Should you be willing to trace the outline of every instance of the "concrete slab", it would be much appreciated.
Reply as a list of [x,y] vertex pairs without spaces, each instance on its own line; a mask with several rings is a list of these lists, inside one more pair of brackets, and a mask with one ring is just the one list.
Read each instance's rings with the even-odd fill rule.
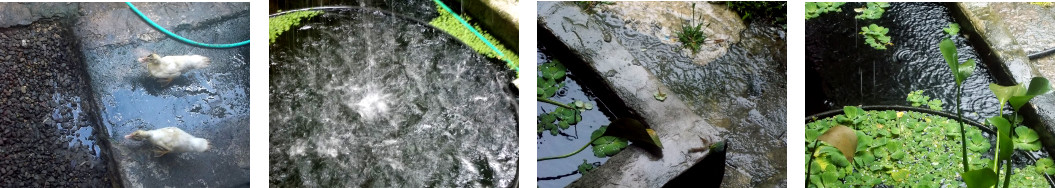
[[700,137],[711,141],[720,140],[719,133],[726,130],[710,125],[700,116],[694,113],[679,97],[671,95],[663,102],[655,100],[652,95],[658,89],[668,90],[662,83],[631,56],[627,49],[615,42],[610,44],[604,40],[604,30],[596,25],[597,21],[582,13],[581,9],[569,3],[557,2],[539,2],[539,18],[540,28],[548,30],[571,48],[572,52],[581,55],[587,64],[603,77],[606,82],[626,104],[641,116],[646,124],[650,124],[660,137],[660,141],[665,144],[662,157],[652,155],[639,147],[629,147],[611,158],[603,165],[571,184],[570,187],[651,187],[664,184],[706,156],[709,152],[692,153],[688,152],[690,148],[705,146],[711,143],[701,143]]
[[[156,186],[189,187],[248,187],[248,114],[249,46],[224,49],[210,49],[191,46],[164,35],[150,26],[122,3],[81,3],[80,15],[73,22],[88,71],[92,78],[93,91],[98,98],[101,118],[110,140],[114,141],[113,150],[122,184],[129,187]],[[235,43],[249,38],[248,3],[134,3],[143,13],[163,27],[187,38],[205,43]],[[213,148],[202,153],[188,153],[157,158],[151,157],[144,143],[125,140],[122,136],[139,129],[154,129],[171,126],[178,127],[193,135],[207,139],[213,144]],[[177,78],[169,85],[162,85],[152,78],[136,60],[151,53],[163,55],[202,55],[211,59],[210,67],[191,71]]]
[[[1050,32],[1055,29],[1055,24],[1049,20],[1055,15],[1055,9],[1024,3],[957,3],[956,6],[963,15],[969,22],[966,27],[971,27],[977,34],[978,41],[992,49],[993,56],[1003,63],[999,69],[993,69],[998,74],[1006,74],[1015,84],[1028,82],[1034,77],[1044,77],[1050,80],[1055,80],[1055,57],[1050,56],[1036,60],[1029,60],[1026,54],[1048,49],[1055,47],[1055,33]],[[1028,117],[1024,123],[1031,127],[1039,133],[1042,143],[1048,151],[1055,151],[1055,92],[1035,97],[1022,112]]]

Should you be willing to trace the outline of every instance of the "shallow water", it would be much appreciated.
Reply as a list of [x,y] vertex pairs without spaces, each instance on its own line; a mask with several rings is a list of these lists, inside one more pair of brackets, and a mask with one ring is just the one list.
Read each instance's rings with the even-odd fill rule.
[[511,75],[499,64],[483,58],[447,34],[424,24],[373,11],[328,12],[283,35],[272,48],[270,74],[270,183],[277,186],[376,187],[398,186],[413,187],[445,187],[510,186],[515,180],[518,159],[516,109],[516,94],[510,88]]
[[[924,95],[943,100],[945,112],[955,112],[956,93],[954,79],[938,47],[938,43],[948,35],[942,29],[954,21],[948,8],[938,3],[892,3],[880,20],[856,20],[852,8],[861,7],[864,3],[848,3],[842,7],[843,11],[826,14],[806,22],[807,70],[815,72],[807,76],[807,90],[820,92],[810,92],[807,98],[808,114],[849,105],[910,105],[905,99],[908,92],[924,89]],[[997,100],[988,88],[988,84],[995,81],[989,73],[988,68],[962,35],[952,38],[957,46],[961,62],[975,58],[977,69],[964,83],[961,107],[966,118],[977,121],[997,114]],[[864,39],[858,33],[860,28],[873,23],[888,28],[893,45],[886,50],[876,50],[864,43]]]
[[[612,114],[602,102],[594,95],[592,90],[581,85],[575,75],[569,71],[566,79],[562,82],[566,85],[549,99],[560,102],[569,103],[577,100],[594,104],[595,108],[582,112],[582,121],[568,129],[562,131],[557,136],[553,136],[549,131],[545,131],[537,137],[537,144],[538,158],[564,155],[580,148],[589,142],[592,132],[610,123],[611,119],[608,115]],[[537,174],[539,187],[565,187],[583,175],[577,172],[578,165],[585,162],[596,165],[603,164],[609,157],[599,158],[593,155],[592,147],[588,147],[578,154],[566,158],[543,161],[538,161]],[[545,47],[538,47],[537,51],[538,57],[536,66],[551,61],[556,57],[551,57]],[[542,102],[538,102],[536,116],[551,112],[556,109],[556,105]]]

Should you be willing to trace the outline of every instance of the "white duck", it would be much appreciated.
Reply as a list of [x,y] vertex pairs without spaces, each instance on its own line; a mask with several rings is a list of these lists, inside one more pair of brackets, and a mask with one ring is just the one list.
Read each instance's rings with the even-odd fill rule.
[[147,140],[155,146],[154,154],[155,158],[171,152],[175,152],[179,153],[184,152],[203,152],[209,148],[209,142],[205,139],[196,137],[191,135],[176,127],[167,127],[148,131],[138,130],[128,135],[124,136],[127,139],[139,141]]
[[162,57],[156,54],[151,54],[146,57],[140,58],[137,60],[143,64],[151,75],[152,76],[159,79],[158,82],[167,85],[175,78],[190,70],[204,68],[210,64],[209,58],[199,55],[173,56],[168,56]]

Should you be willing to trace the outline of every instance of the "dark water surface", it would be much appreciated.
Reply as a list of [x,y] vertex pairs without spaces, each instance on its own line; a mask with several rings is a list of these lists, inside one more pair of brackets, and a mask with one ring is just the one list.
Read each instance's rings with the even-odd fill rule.
[[512,73],[505,71],[502,65],[483,58],[449,35],[424,23],[412,21],[377,11],[356,9],[327,12],[285,33],[272,47],[270,59],[270,122],[270,184],[278,186],[337,187],[467,187],[491,186],[506,187],[513,184],[517,173],[518,146],[516,94],[511,87]]

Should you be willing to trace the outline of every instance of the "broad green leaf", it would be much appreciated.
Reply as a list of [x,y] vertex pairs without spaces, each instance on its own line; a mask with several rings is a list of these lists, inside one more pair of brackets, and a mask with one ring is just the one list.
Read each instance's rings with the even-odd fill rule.
[[963,177],[964,181],[967,185],[967,187],[972,188],[989,188],[995,185],[998,181],[998,177],[994,170],[989,168],[985,168],[983,169],[979,169],[970,171],[964,173]]
[[856,132],[852,129],[845,126],[839,125],[834,127],[833,127],[820,136],[817,140],[823,141],[831,145],[840,150],[842,154],[848,162],[852,162],[858,144],[858,140]]
[[1012,142],[1010,138],[1011,125],[1006,119],[1002,117],[997,116],[986,119],[989,123],[997,127],[997,132],[998,137],[997,142],[998,142],[997,147],[997,160],[1001,161],[1009,159],[1013,151]]
[[990,90],[994,93],[1002,107],[1011,97],[1016,96],[1022,95],[1026,92],[1026,88],[1022,84],[1010,86],[1004,86],[991,83],[989,85]]
[[957,85],[958,86],[962,85],[963,81],[973,73],[974,67],[975,64],[973,60],[968,60],[965,64],[960,64],[958,60],[958,54],[957,49],[954,42],[947,38],[945,38],[940,42],[939,47],[944,59],[952,72]]
[[1051,91],[1051,87],[1049,81],[1042,77],[1034,77],[1030,82],[1028,89],[1020,94],[1017,92],[1015,96],[1011,96],[1008,101],[1017,112],[1022,106],[1036,96],[1045,94]]
[[628,145],[628,141],[626,139],[612,136],[603,136],[592,142],[594,155],[597,157],[604,157],[611,156],[617,153],[623,149]]

